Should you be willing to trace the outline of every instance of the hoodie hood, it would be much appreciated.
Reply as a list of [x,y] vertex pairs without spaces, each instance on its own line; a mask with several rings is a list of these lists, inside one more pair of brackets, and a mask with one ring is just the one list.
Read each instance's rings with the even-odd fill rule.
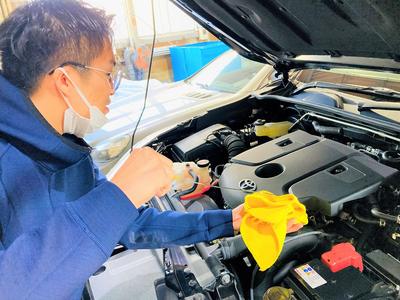
[[351,65],[353,61],[338,59],[348,57],[370,59],[367,61],[359,60],[356,64],[361,67],[364,63],[374,65],[373,59],[378,59],[378,65],[385,61],[384,65],[391,70],[400,71],[400,20],[399,16],[400,6],[400,1],[394,0],[369,1],[363,0],[225,0],[217,1],[195,0],[171,0],[220,39],[244,56],[251,59],[277,66],[286,66],[287,68],[300,67],[310,61],[315,65],[320,60],[324,65],[345,63]]
[[43,117],[30,100],[17,88],[7,81],[4,77],[0,75],[0,137],[4,139],[19,150],[47,168],[54,171],[65,168],[77,162],[86,157],[90,154],[90,149],[84,141],[73,136],[61,135],[57,132],[51,126]]

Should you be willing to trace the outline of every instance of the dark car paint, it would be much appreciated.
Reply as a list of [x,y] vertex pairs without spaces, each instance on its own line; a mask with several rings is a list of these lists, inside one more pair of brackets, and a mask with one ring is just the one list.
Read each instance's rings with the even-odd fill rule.
[[[244,56],[257,61],[270,63],[278,69],[287,69],[321,63],[327,66],[334,64],[356,65],[360,67],[370,65],[383,66],[388,70],[400,70],[400,39],[398,38],[400,30],[400,19],[398,15],[400,8],[400,1],[394,0],[369,1],[361,0],[267,0],[222,0],[218,1],[198,0],[171,0],[220,39]],[[300,55],[313,56],[299,59]],[[349,57],[358,59],[345,59]],[[376,63],[373,59],[379,59]]]

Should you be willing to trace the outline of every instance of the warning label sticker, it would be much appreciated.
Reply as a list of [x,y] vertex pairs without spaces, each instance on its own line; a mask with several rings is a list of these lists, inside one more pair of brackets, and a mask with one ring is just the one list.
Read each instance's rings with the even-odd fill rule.
[[327,283],[327,281],[320,276],[312,267],[307,264],[305,264],[295,269],[295,271],[310,287],[314,289]]

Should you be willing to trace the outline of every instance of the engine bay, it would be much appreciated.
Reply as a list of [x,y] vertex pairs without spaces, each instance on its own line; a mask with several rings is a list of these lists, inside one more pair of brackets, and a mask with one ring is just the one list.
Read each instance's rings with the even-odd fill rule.
[[[308,110],[301,106],[272,100],[267,103],[247,100],[211,111],[205,115],[178,126],[173,130],[158,137],[151,146],[177,163],[184,164],[189,162],[208,167],[210,178],[207,185],[196,175],[191,178],[193,184],[185,190],[176,189],[154,202],[156,207],[180,211],[197,212],[212,209],[232,209],[242,203],[246,194],[261,190],[267,190],[278,195],[292,193],[306,206],[310,223],[297,233],[287,235],[282,253],[273,267],[264,272],[260,272],[254,260],[244,244],[240,234],[230,238],[173,249],[164,249],[165,278],[155,283],[158,298],[183,299],[399,299],[400,275],[400,187],[398,183],[400,162],[399,142],[395,136],[370,127],[357,125],[351,121]],[[329,265],[335,262],[323,262],[321,257],[335,246],[349,244],[360,257],[363,265],[362,273],[353,263],[333,273]],[[334,259],[351,259],[353,252],[336,255]]]

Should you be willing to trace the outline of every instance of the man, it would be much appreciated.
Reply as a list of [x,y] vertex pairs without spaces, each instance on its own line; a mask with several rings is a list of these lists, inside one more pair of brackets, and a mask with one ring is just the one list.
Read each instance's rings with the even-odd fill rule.
[[210,211],[198,213],[159,212],[155,209],[142,207],[151,197],[164,195],[170,188],[172,178],[171,161],[148,148],[135,150],[110,182],[94,166],[90,156],[90,148],[83,140],[83,136],[104,124],[110,98],[114,91],[112,71],[115,63],[111,44],[110,19],[102,12],[72,0],[38,0],[18,9],[0,25],[1,74],[0,79],[0,218],[1,231],[0,248],[0,299],[79,299],[85,282],[107,259],[118,242],[130,248],[154,248],[212,240],[224,236],[229,236],[239,229],[242,209]]
[[[90,148],[82,138],[88,133],[100,128],[106,121],[107,106],[118,82],[112,73],[115,63],[111,42],[110,19],[104,13],[74,0],[36,0],[18,9],[0,25],[0,275],[0,299],[79,299],[85,282],[107,259],[118,242],[129,248],[156,248],[190,244],[232,235],[239,230],[243,212],[243,206],[230,210],[217,210],[198,213],[159,212],[155,209],[141,206],[154,196],[161,196],[170,190],[172,175],[172,161],[148,148],[136,149],[111,180],[107,180],[93,164],[90,155]],[[288,224],[288,232],[299,229],[299,225]]]

